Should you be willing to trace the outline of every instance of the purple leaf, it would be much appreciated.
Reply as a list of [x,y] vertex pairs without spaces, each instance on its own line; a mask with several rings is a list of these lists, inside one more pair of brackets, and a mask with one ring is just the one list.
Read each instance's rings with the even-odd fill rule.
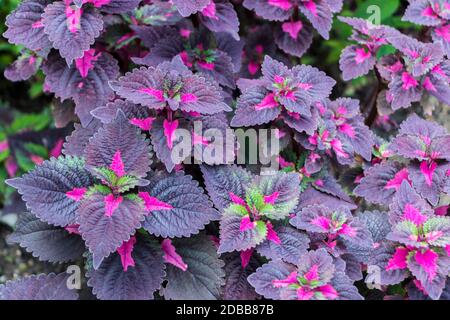
[[313,37],[312,27],[308,24],[304,24],[300,21],[296,22],[284,22],[281,26],[276,28],[275,35],[275,42],[279,48],[288,54],[298,57],[302,57],[304,53],[308,50],[312,43]]
[[376,281],[375,284],[384,285],[392,285],[397,284],[404,280],[408,276],[408,272],[404,269],[386,270],[389,261],[392,257],[395,251],[395,246],[390,242],[385,241],[380,244],[380,246],[373,250],[368,265],[370,265],[378,267],[379,273],[379,279],[372,279]]
[[32,171],[19,178],[7,180],[8,184],[16,188],[22,197],[31,213],[44,221],[54,225],[63,227],[69,224],[75,223],[76,213],[80,203],[68,197],[66,193],[76,188],[84,188],[88,187],[92,184],[93,179],[89,172],[85,169],[85,164],[84,160],[74,157],[68,156],[45,161],[42,165],[38,166]]
[[[434,277],[430,277],[430,275],[418,262],[417,254],[420,254],[420,250],[408,259],[408,268],[411,272],[420,282],[429,296],[433,299],[437,300],[441,296],[442,292],[445,287],[448,276],[449,269],[450,263],[450,258],[447,256],[439,256],[435,262],[436,266],[436,274]],[[426,252],[433,252],[431,249]]]
[[262,195],[268,196],[276,194],[276,199],[271,203],[274,209],[269,212],[264,213],[265,216],[270,219],[279,220],[288,217],[294,210],[297,207],[299,195],[300,176],[296,173],[287,173],[277,172],[276,174],[259,176],[255,178],[254,183],[255,187],[259,190]]
[[441,23],[440,19],[435,13],[433,8],[432,3],[439,3],[434,1],[422,0],[417,1],[411,1],[405,11],[404,15],[402,19],[404,21],[408,21],[416,24],[428,26],[435,26]]
[[113,122],[115,118],[119,109],[124,113],[126,118],[128,118],[131,124],[133,119],[147,119],[155,115],[147,108],[140,105],[137,105],[130,102],[119,99],[117,99],[113,102],[109,103],[105,106],[99,107],[93,110],[91,114],[98,119],[103,123],[108,123]]
[[298,262],[300,258],[308,249],[310,240],[306,234],[288,226],[282,226],[274,228],[279,237],[281,245],[269,240],[266,240],[261,244],[256,247],[257,252],[266,258],[274,260],[280,259],[289,263],[294,263]]
[[103,261],[98,270],[92,269],[88,271],[88,285],[93,288],[93,292],[99,299],[106,300],[151,300],[154,298],[153,293],[160,288],[162,282],[165,275],[164,271],[165,267],[162,257],[162,252],[155,240],[146,239],[143,237],[137,237],[136,243],[131,254],[136,266],[129,267],[127,271],[123,271],[120,254],[116,253],[111,255]]
[[6,69],[4,73],[6,79],[14,82],[19,81],[27,80],[31,77],[37,72],[40,65],[40,61],[36,57],[32,56],[26,57],[20,57],[8,67]]
[[273,284],[273,280],[280,280],[285,279],[295,270],[294,266],[283,262],[279,260],[275,260],[263,265],[263,266],[258,268],[255,273],[251,274],[248,278],[248,282],[254,287],[257,293],[263,296],[268,299],[280,300],[280,288],[276,288]]
[[267,236],[267,227],[265,223],[260,221],[257,225],[251,228],[241,231],[241,225],[242,217],[231,211],[226,210],[220,221],[220,245],[218,249],[219,254],[226,252],[239,251],[244,251],[253,248],[264,241]]
[[[115,14],[126,13],[134,10],[138,6],[141,1],[142,0],[108,0],[106,1],[102,0],[107,3],[99,5],[95,5],[95,7],[99,8],[99,10],[106,13]],[[89,0],[95,4],[97,0]],[[98,1],[101,3],[102,1]]]
[[315,1],[300,2],[299,7],[300,11],[304,14],[314,27],[324,39],[329,40],[329,32],[331,29],[333,14],[330,8],[325,0],[313,0]]
[[201,169],[205,183],[206,189],[216,208],[222,211],[232,203],[230,196],[230,192],[243,199],[245,196],[245,192],[250,183],[252,176],[249,172],[242,168],[237,166],[209,166],[201,165]]
[[89,124],[86,128],[81,125],[75,122],[74,129],[70,135],[66,137],[66,142],[64,143],[62,153],[67,156],[83,157],[85,149],[89,142],[89,139],[93,136],[100,126],[100,122],[93,120]]
[[282,21],[286,20],[291,16],[292,12],[293,5],[288,1],[271,1],[249,0],[244,0],[243,4],[246,8],[250,10],[254,10],[257,15],[262,17],[265,19],[272,21]]
[[248,276],[256,271],[256,269],[259,265],[254,257],[251,258],[248,264],[245,268],[242,265],[241,259],[239,253],[231,253],[223,256],[223,260],[225,261],[225,266],[224,270],[226,274],[225,280],[225,284],[223,288],[223,299],[228,300],[253,300],[259,298],[259,296],[247,280]]
[[359,46],[355,45],[352,45],[345,48],[342,52],[339,63],[342,74],[344,81],[348,81],[355,78],[365,75],[374,67],[376,62],[376,58],[364,47]]
[[299,201],[299,207],[301,207],[318,204],[326,206],[330,208],[342,207],[346,207],[352,210],[356,209],[358,207],[351,201],[346,201],[342,199],[335,197],[319,191],[311,187],[300,194]]
[[345,262],[341,260],[337,260],[335,264],[336,268],[333,278],[331,282],[332,287],[338,292],[338,300],[365,300],[359,293],[357,288],[353,285],[353,281],[346,275],[345,270]]
[[244,126],[252,126],[267,123],[277,118],[280,113],[280,109],[278,103],[273,98],[273,94],[262,87],[256,87],[245,91],[244,91],[237,101],[237,108],[233,118],[231,121],[231,126],[237,127]]
[[[166,120],[163,118],[157,118],[152,124],[151,131],[150,129],[151,140],[156,156],[165,166],[165,167],[168,172],[172,172],[176,165],[180,164],[186,159],[182,157],[175,153],[174,149],[177,150],[177,145],[182,143],[186,144],[182,136],[178,137],[175,130],[174,137],[172,144],[172,148],[169,147],[167,136],[165,135],[164,124]],[[182,129],[189,130],[188,123],[182,119],[178,120],[174,120],[178,123],[177,129]]]
[[408,169],[402,169],[402,165],[397,162],[387,162],[383,162],[372,167],[371,167],[365,171],[365,175],[361,180],[357,187],[354,189],[354,193],[358,196],[364,197],[367,201],[382,204],[386,204],[390,203],[396,191],[404,180],[408,181]]
[[17,243],[31,253],[35,257],[42,261],[57,262],[61,263],[63,262],[72,261],[81,257],[85,250],[84,243],[79,235],[71,234],[62,228],[52,226],[40,220],[32,214],[25,212],[20,215],[16,229],[8,238],[8,243]]
[[211,0],[173,0],[173,3],[183,17],[187,17],[197,12],[202,10],[208,5]]
[[197,233],[207,224],[212,220],[220,219],[217,211],[212,208],[212,204],[208,198],[195,180],[190,176],[181,173],[168,174],[159,172],[151,176],[149,185],[140,189],[141,192],[146,192],[151,196],[169,205],[171,209],[154,210],[150,210],[145,219],[143,227],[153,235],[165,237],[186,237]]
[[100,52],[93,64],[93,66],[84,78],[74,63],[70,68],[56,53],[51,54],[49,58],[43,65],[43,71],[46,76],[45,83],[51,92],[55,92],[55,96],[63,100],[71,98],[75,101],[76,105],[75,111],[84,126],[87,126],[92,119],[91,111],[97,107],[102,106],[115,96],[108,84],[108,81],[113,80],[119,75],[119,69],[117,61],[108,53]]
[[53,1],[47,0],[28,0],[20,3],[16,10],[13,11],[7,18],[5,23],[8,29],[3,36],[9,40],[9,42],[18,45],[23,45],[29,49],[38,52],[40,55],[45,57],[49,52],[51,48],[51,43],[48,38],[48,37],[44,32],[44,27],[41,16],[44,12],[45,7]]
[[433,214],[433,211],[429,204],[419,196],[413,188],[407,182],[403,182],[397,192],[392,201],[390,205],[390,211],[389,218],[391,223],[395,224],[401,221],[403,216],[407,210],[407,208],[412,208],[416,211],[420,212],[421,215],[429,216]]
[[[424,165],[429,166],[423,161],[421,165],[417,164],[413,164],[409,166],[410,178],[412,182],[412,185],[417,192],[423,197],[429,201],[433,206],[437,206],[439,200],[442,187],[446,178],[446,168],[443,166],[438,166],[431,174],[431,179],[429,180],[428,176],[425,176],[422,169]],[[431,166],[435,166],[432,163]]]
[[89,250],[93,255],[93,264],[95,269],[98,269],[105,257],[107,257],[119,247],[121,246],[123,242],[128,240],[135,230],[141,227],[141,223],[144,219],[145,211],[143,203],[138,199],[131,198],[130,196],[118,196],[121,201],[110,216],[107,214],[106,195],[99,193],[94,193],[81,202],[78,212],[77,223],[80,225],[79,230]]
[[233,7],[231,3],[225,0],[211,0],[207,6],[203,10],[199,16],[199,20],[210,30],[214,32],[225,32],[230,34],[237,40],[239,40],[239,22],[237,14]]
[[89,50],[91,45],[94,44],[95,40],[103,29],[103,22],[102,17],[96,9],[91,7],[85,7],[81,10],[70,6],[66,6],[61,0],[48,5],[45,10],[42,16],[42,22],[44,25],[44,30],[52,44],[54,48],[59,50],[61,56],[66,59],[68,66],[76,59],[83,57],[85,51]]
[[90,140],[85,150],[86,162],[89,169],[95,172],[94,168],[99,168],[104,167],[109,168],[112,164],[114,156],[119,152],[124,165],[124,172],[129,175],[132,175],[138,178],[143,178],[150,169],[151,159],[150,161],[151,150],[149,142],[139,131],[134,125],[130,124],[122,111],[118,111],[116,118],[113,122],[106,124],[101,128],[97,132]]
[[3,285],[0,285],[0,300],[78,300],[78,294],[73,290],[68,288],[67,283],[69,275],[65,273],[56,274],[52,273],[48,275],[43,274],[30,276],[19,279],[18,280],[10,281]]
[[171,265],[167,265],[167,285],[162,291],[165,298],[172,300],[215,300],[220,299],[220,288],[225,282],[224,278],[226,273],[223,270],[224,262],[218,258],[215,248],[211,240],[204,235],[183,239],[174,241],[174,245],[179,255],[188,266],[186,272]]

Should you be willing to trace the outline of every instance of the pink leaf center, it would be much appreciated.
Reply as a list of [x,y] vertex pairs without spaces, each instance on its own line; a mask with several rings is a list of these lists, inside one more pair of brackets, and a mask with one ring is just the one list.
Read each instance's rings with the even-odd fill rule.
[[135,262],[132,256],[133,249],[136,242],[136,238],[133,236],[127,241],[123,242],[123,243],[117,250],[117,251],[120,256],[123,269],[124,273],[125,272],[127,271],[129,266],[135,266]]
[[306,280],[310,282],[310,281],[319,280],[318,267],[319,266],[315,264],[305,273],[304,277]]
[[433,174],[437,166],[437,163],[435,162],[434,161],[429,164],[428,165],[427,161],[422,161],[420,165],[420,170],[422,174],[423,174],[427,185],[430,186],[432,185],[433,181]]
[[409,253],[409,249],[402,247],[398,247],[400,248],[396,248],[395,252],[391,259],[389,260],[387,265],[385,269],[388,271],[400,269],[405,269],[407,266],[407,260],[406,260]]
[[146,88],[144,88],[139,90],[139,92],[147,94],[152,96],[158,100],[158,101],[163,102],[164,100],[164,94],[162,90],[160,90],[150,87]]
[[217,20],[219,19],[216,15],[216,6],[214,2],[215,1],[210,1],[210,2],[201,12],[202,15],[211,19]]
[[166,138],[167,145],[170,150],[173,148],[173,144],[176,138],[176,129],[178,128],[178,124],[179,124],[178,120],[175,120],[171,122],[166,119],[163,121],[164,134]]
[[291,38],[295,40],[297,40],[299,32],[300,32],[303,27],[303,25],[301,21],[296,21],[298,22],[286,22],[282,24],[282,30],[287,33],[288,33]]
[[144,202],[144,204],[147,210],[150,211],[169,210],[173,209],[173,206],[169,204],[159,200],[157,198],[153,197],[147,192],[139,192],[139,196]]
[[118,177],[122,177],[124,174],[125,176],[124,164],[121,157],[121,153],[120,150],[117,150],[114,155],[111,163],[110,168],[116,175]]
[[61,138],[59,139],[58,139],[56,143],[52,149],[51,149],[49,153],[50,157],[54,157],[56,158],[60,156],[61,154],[64,142],[65,141]]
[[251,221],[251,220],[248,214],[241,219],[240,226],[240,228],[239,228],[241,232],[245,232],[245,231],[253,229],[256,225],[256,223]]
[[401,185],[401,183],[405,180],[409,182],[410,182],[407,168],[403,168],[402,170],[398,171],[392,179],[387,182],[384,188],[387,189],[393,189],[398,190]]
[[290,0],[268,0],[268,4],[279,8],[285,11],[286,11],[292,8],[293,5],[291,4]]
[[422,214],[420,211],[410,204],[406,204],[404,208],[403,217],[403,219],[413,222],[414,224],[418,226],[424,223],[428,218],[427,216]]
[[94,65],[93,63],[97,61],[102,53],[95,54],[95,49],[90,49],[85,52],[83,57],[75,60],[75,63],[76,67],[79,71],[82,78],[86,78],[90,70],[94,69]]
[[275,95],[273,93],[269,93],[271,94],[266,95],[263,99],[259,104],[255,105],[255,110],[261,110],[266,109],[275,108],[279,105],[278,104],[275,99]]
[[198,100],[197,96],[191,93],[181,94],[181,102],[184,103],[194,103],[198,101]]
[[75,201],[79,201],[82,200],[83,197],[87,190],[86,188],[74,188],[73,190],[69,191],[66,192],[66,196],[71,199]]
[[313,16],[318,17],[317,7],[313,0],[308,0],[310,1],[303,2],[304,5],[306,9],[310,11],[313,15]]
[[246,202],[243,199],[231,192],[229,192],[229,195],[232,202],[239,205],[246,206]]
[[265,196],[264,197],[264,202],[267,204],[273,204],[271,205],[275,204],[275,203],[279,196],[279,192],[276,191],[269,195]]
[[163,258],[165,262],[171,264],[180,269],[184,271],[186,271],[188,267],[188,265],[184,262],[182,258],[177,252],[170,239],[164,239],[161,244],[162,250],[164,253]]
[[266,223],[267,231],[267,238],[268,240],[273,242],[279,245],[281,244],[281,241],[278,235],[274,229],[273,226],[270,222],[268,222]]
[[67,26],[69,30],[71,33],[75,33],[79,30],[81,29],[81,20],[82,12],[83,12],[81,8],[72,8],[71,6],[67,6],[66,9]]
[[419,249],[416,253],[415,258],[416,262],[419,264],[428,275],[430,283],[433,280],[437,273],[437,264],[438,254],[433,251],[430,249],[422,253]]
[[272,285],[276,288],[280,288],[289,286],[289,285],[298,283],[297,276],[298,278],[298,274],[297,271],[293,271],[284,279],[280,279],[272,280]]
[[405,90],[409,90],[409,89],[417,87],[418,83],[418,81],[411,75],[407,72],[403,72],[402,75],[401,79],[403,84],[402,83],[402,88]]
[[366,49],[362,47],[363,48],[357,48],[355,51],[355,60],[356,64],[361,64],[365,61],[371,57],[371,55],[370,51],[367,51],[366,53]]
[[113,214],[115,210],[117,210],[120,204],[123,200],[122,196],[118,196],[116,199],[113,194],[110,194],[104,197],[105,210],[105,214],[107,217],[111,217]]
[[134,118],[130,119],[130,123],[138,127],[142,130],[147,131],[151,130],[153,121],[157,118],[154,117],[149,117],[142,119]]
[[250,249],[243,251],[240,252],[241,265],[244,270],[246,267],[249,263],[254,250],[252,247],[251,249]]

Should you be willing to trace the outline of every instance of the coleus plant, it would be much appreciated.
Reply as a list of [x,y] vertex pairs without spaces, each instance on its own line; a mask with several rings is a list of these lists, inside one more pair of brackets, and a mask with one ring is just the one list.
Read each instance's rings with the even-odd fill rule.
[[[401,33],[397,30],[387,26],[375,25],[364,19],[344,17],[340,17],[340,20],[350,25],[353,29],[353,33],[350,39],[358,43],[347,47],[341,53],[340,66],[344,80],[350,80],[366,74],[376,66],[379,80],[388,81],[388,88],[380,92],[382,101],[387,105],[391,112],[403,108],[409,108],[413,102],[419,102],[424,94],[434,96],[442,103],[449,104],[449,62],[440,43],[424,43]],[[396,54],[382,54],[382,48],[389,47]],[[416,1],[420,3],[429,1]]]
[[410,183],[417,192],[434,206],[438,204],[442,194],[448,192],[449,165],[448,144],[450,137],[445,128],[435,123],[424,120],[413,114],[401,124],[398,134],[391,143],[384,146],[381,156],[383,160],[366,170],[354,191],[356,195],[363,196],[368,201],[386,205],[390,203],[404,180]]
[[406,9],[402,20],[429,27],[431,30],[431,35],[433,42],[441,43],[445,53],[448,57],[450,53],[450,26],[449,22],[450,18],[450,2],[446,1],[426,0],[421,0],[419,1],[409,1],[410,3]]
[[253,0],[244,0],[243,5],[247,8],[255,11],[256,15],[271,21],[280,21],[275,26],[275,41],[279,48],[288,54],[295,56],[300,57],[307,51],[312,42],[314,28],[324,39],[328,39],[332,24],[334,14],[341,11],[343,1],[337,0],[329,0],[325,1],[319,0],[265,0],[261,1]]
[[[45,90],[63,102],[73,101],[79,121],[64,142],[57,140],[63,155],[51,152],[51,157],[21,177],[6,182],[18,190],[27,206],[8,242],[18,244],[39,260],[60,263],[83,260],[87,284],[98,299],[251,299],[328,300],[363,299],[367,296],[363,281],[370,282],[374,266],[381,272],[375,282],[388,299],[393,291],[404,293],[400,298],[445,299],[450,291],[448,197],[450,192],[449,135],[443,127],[413,115],[403,122],[395,139],[383,141],[374,134],[369,110],[351,97],[339,97],[335,79],[304,61],[297,63],[312,43],[313,29],[328,40],[334,15],[340,11],[344,1],[321,0],[243,1],[242,6],[226,0],[199,0],[147,1],[131,0],[26,0],[7,18],[5,37],[12,43],[24,46],[20,58],[4,73],[11,81],[27,80],[41,68],[45,76]],[[345,81],[367,74],[374,67],[378,76],[380,99],[393,111],[421,100],[426,93],[448,104],[449,67],[445,45],[446,1],[417,1],[411,4],[404,19],[424,3],[425,21],[433,28],[432,39],[420,38],[420,42],[388,26],[374,25],[363,19],[339,17],[354,29],[351,39],[358,43],[343,50],[340,63]],[[280,171],[258,175],[260,166],[240,166],[228,163],[191,165],[171,157],[183,139],[177,129],[193,133],[189,145],[204,149],[216,141],[205,133],[210,128],[224,133],[230,127],[275,128],[283,151],[277,158]],[[76,299],[78,294],[65,286],[67,274],[30,276],[0,286],[0,299]],[[346,182],[348,171],[356,172],[350,184]],[[261,20],[248,19],[253,10]],[[196,121],[204,126],[196,132]]]

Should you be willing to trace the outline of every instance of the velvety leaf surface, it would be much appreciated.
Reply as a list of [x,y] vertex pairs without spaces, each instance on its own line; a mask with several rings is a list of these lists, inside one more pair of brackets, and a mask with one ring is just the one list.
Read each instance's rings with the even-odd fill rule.
[[44,26],[40,23],[42,20],[41,16],[44,12],[45,7],[53,1],[47,0],[28,0],[20,3],[16,10],[13,11],[7,18],[5,24],[9,29],[2,35],[11,43],[19,45],[23,45],[29,49],[39,52],[40,55],[45,56],[47,55],[51,48],[51,43],[44,31]]
[[250,173],[241,167],[235,166],[207,166],[201,165],[201,169],[205,181],[206,189],[214,204],[221,211],[228,207],[232,202],[229,193],[231,192],[243,199],[245,196],[245,191],[250,183],[252,177]]
[[153,240],[142,237],[138,237],[131,255],[136,265],[130,267],[125,272],[121,263],[121,258],[119,254],[115,253],[111,255],[103,261],[98,270],[92,269],[88,271],[88,285],[93,288],[93,292],[100,300],[152,300],[154,297],[153,293],[160,288],[162,282],[165,275],[165,266],[162,257],[162,253],[157,242]]
[[76,218],[76,212],[80,204],[69,197],[65,193],[76,188],[84,188],[88,187],[93,183],[93,179],[91,175],[85,168],[85,163],[82,159],[70,156],[50,159],[39,166],[32,171],[19,178],[8,180],[9,184],[18,190],[30,211],[39,218],[51,224],[58,226],[64,226],[74,223]]
[[197,182],[192,177],[181,172],[170,174],[161,172],[157,172],[149,179],[151,184],[140,189],[143,192],[148,192],[149,195],[171,206],[171,209],[156,210],[152,210],[146,215],[143,227],[148,231],[156,236],[169,237],[187,237],[193,234],[197,234],[207,224],[212,220],[219,220],[219,214],[216,210],[212,208],[212,203]]
[[17,243],[41,261],[58,262],[60,263],[74,260],[81,257],[85,250],[84,243],[79,235],[71,234],[63,228],[52,226],[40,220],[31,213],[25,212],[20,215],[15,231],[8,237],[8,243]]
[[84,126],[88,126],[92,118],[91,111],[96,108],[105,104],[114,97],[114,93],[107,82],[115,79],[119,73],[119,68],[117,62],[109,53],[101,52],[93,63],[93,66],[84,78],[74,64],[69,67],[63,59],[56,53],[52,53],[49,58],[43,66],[43,71],[46,76],[45,83],[51,92],[54,92],[56,96],[63,100],[72,99],[75,101],[76,107],[75,111]]
[[225,263],[225,284],[223,288],[223,299],[228,300],[253,300],[260,297],[249,283],[247,279],[250,274],[254,273],[259,265],[255,258],[251,258],[248,265],[244,268],[241,261],[240,255],[237,253],[223,255],[223,259]]
[[140,178],[143,178],[149,170],[151,162],[150,158],[151,154],[151,148],[147,139],[139,131],[135,126],[131,124],[122,111],[118,111],[114,121],[103,126],[97,132],[90,140],[85,150],[86,163],[90,169],[104,167],[109,168],[115,155],[119,150],[124,167],[124,173]]
[[[66,59],[68,66],[72,63],[74,59],[81,58],[94,42],[99,35],[103,28],[103,22],[102,17],[96,9],[91,7],[83,7],[79,23],[71,30],[66,11],[66,5],[61,1],[57,1],[47,6],[42,17],[42,21],[44,25],[44,30],[52,44],[54,48],[58,49],[62,57]],[[73,15],[78,15],[74,11]],[[72,9],[76,11],[80,9]]]
[[3,285],[0,285],[0,300],[78,300],[78,295],[75,290],[68,289],[66,283],[68,279],[69,275],[65,273],[61,273],[57,275],[53,273],[47,275],[43,274],[30,276],[19,279],[18,280],[10,281]]
[[268,259],[276,260],[280,259],[286,262],[296,264],[300,258],[308,250],[310,240],[306,234],[296,229],[289,226],[281,226],[279,227],[275,227],[274,229],[282,243],[278,244],[270,240],[266,240],[261,244],[256,247],[257,252]]
[[279,280],[286,279],[289,275],[295,268],[291,265],[278,260],[275,261],[272,261],[258,268],[255,273],[254,273],[248,277],[248,281],[255,289],[257,293],[262,295],[266,298],[269,299],[280,300],[280,289],[275,287],[273,284],[273,280]]
[[171,265],[167,265],[167,278],[168,282],[166,286],[162,291],[164,298],[174,300],[215,300],[220,298],[220,289],[224,282],[225,273],[223,270],[224,262],[218,258],[215,247],[210,239],[203,235],[187,239],[181,239],[173,242],[178,254],[183,258],[183,260],[189,267],[184,271]]
[[81,124],[75,123],[74,125],[74,129],[70,135],[66,137],[66,142],[64,143],[62,153],[67,156],[83,157],[85,149],[89,142],[89,139],[93,136],[100,126],[100,121],[91,121],[87,127],[83,127]]
[[79,230],[89,250],[93,255],[93,263],[95,270],[99,267],[105,257],[107,257],[126,241],[134,234],[135,230],[141,227],[141,223],[144,219],[145,212],[143,203],[136,199],[131,199],[126,196],[120,196],[122,200],[110,216],[106,215],[105,200],[105,194],[94,193],[82,201],[78,213],[78,217],[76,222],[80,225]]

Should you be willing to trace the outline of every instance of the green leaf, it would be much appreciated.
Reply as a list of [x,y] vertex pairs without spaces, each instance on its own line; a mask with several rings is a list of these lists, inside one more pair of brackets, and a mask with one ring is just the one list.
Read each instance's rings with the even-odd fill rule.
[[377,59],[379,59],[384,56],[391,54],[393,54],[397,51],[396,50],[392,45],[382,45],[377,52]]
[[16,151],[15,154],[16,160],[18,165],[20,169],[26,172],[33,170],[35,167],[35,163],[29,158],[20,151]]
[[388,0],[390,1],[382,0],[363,0],[365,1],[360,1],[354,16],[366,19],[372,18],[375,13],[371,11],[368,11],[368,8],[372,6],[379,9],[378,11],[380,15],[380,19],[382,23],[387,19],[392,16],[398,9],[400,5],[400,0]]
[[41,145],[33,143],[25,143],[24,146],[25,149],[29,152],[35,155],[37,155],[43,158],[48,158],[48,152],[47,148]]
[[258,212],[265,206],[264,197],[260,192],[259,190],[255,189],[249,189],[251,190],[247,191],[246,197],[246,201],[249,208],[253,208],[254,206]]
[[40,114],[26,114],[17,116],[9,128],[9,134],[14,134],[23,131],[27,129],[30,130],[39,131],[45,128],[50,124],[52,119],[50,112],[47,108],[45,111]]

